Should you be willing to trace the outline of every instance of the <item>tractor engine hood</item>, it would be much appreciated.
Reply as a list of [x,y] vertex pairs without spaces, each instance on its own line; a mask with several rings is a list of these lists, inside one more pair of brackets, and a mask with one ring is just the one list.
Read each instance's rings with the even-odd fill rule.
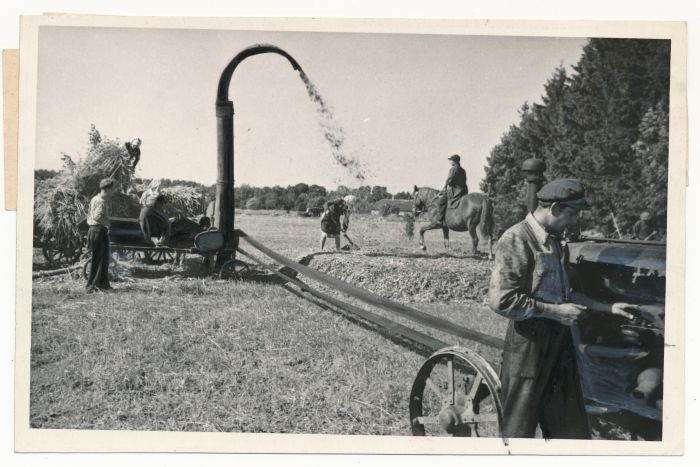
[[665,274],[666,260],[666,244],[659,242],[644,242],[601,240],[590,240],[586,239],[568,243],[569,257],[569,263],[578,264],[583,262],[602,263],[655,270],[661,274]]

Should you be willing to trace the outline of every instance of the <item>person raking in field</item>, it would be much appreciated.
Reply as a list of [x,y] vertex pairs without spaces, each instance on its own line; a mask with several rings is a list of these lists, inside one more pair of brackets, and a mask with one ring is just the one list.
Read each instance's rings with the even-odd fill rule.
[[583,184],[576,179],[562,179],[549,182],[537,193],[538,205],[525,219],[509,228],[498,241],[488,295],[490,309],[510,320],[505,339],[501,372],[503,415],[503,436],[507,438],[534,438],[538,423],[544,438],[589,439],[591,435],[580,382],[572,332],[578,332],[575,326],[577,318],[587,311],[607,312],[633,319],[632,311],[639,311],[639,307],[622,303],[604,303],[571,291],[566,266],[566,258],[560,235],[567,229],[575,229],[581,211],[589,208]]
[[345,235],[348,240],[352,244],[346,233],[349,223],[349,208],[343,199],[337,199],[339,200],[329,201],[324,204],[324,211],[321,218],[321,230],[320,249],[323,250],[327,238],[334,238],[336,250],[340,250],[340,238],[341,234]]
[[110,201],[119,188],[113,178],[107,178],[100,181],[100,192],[91,199],[88,212],[87,223],[89,227],[87,235],[87,249],[91,256],[86,288],[88,293],[108,290],[112,288],[109,283],[108,270],[110,258],[109,233],[110,224],[109,213]]

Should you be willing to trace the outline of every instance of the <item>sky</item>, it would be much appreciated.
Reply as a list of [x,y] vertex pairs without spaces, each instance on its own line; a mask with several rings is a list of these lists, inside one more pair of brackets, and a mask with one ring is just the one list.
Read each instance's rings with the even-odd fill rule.
[[93,122],[104,137],[125,141],[142,138],[142,156],[137,171],[137,177],[193,180],[208,185],[216,182],[216,122],[214,105],[220,72],[239,51],[258,42],[278,45],[297,60],[332,111],[334,123],[344,134],[343,157],[361,162],[366,180],[360,180],[336,162],[323,134],[317,112],[298,73],[278,54],[264,54],[245,59],[234,73],[228,93],[234,105],[234,165],[236,185],[264,186],[315,183],[326,187],[370,185],[386,186],[390,192],[411,191],[414,185],[442,187],[449,167],[448,156],[460,154],[471,191],[477,191],[490,152],[510,126],[518,122],[518,111],[524,102],[540,102],[544,84],[559,64],[569,68],[579,60],[586,38],[569,38],[310,32],[245,31],[43,27],[39,36],[36,168],[60,169],[62,152],[78,159],[86,154],[88,130]]

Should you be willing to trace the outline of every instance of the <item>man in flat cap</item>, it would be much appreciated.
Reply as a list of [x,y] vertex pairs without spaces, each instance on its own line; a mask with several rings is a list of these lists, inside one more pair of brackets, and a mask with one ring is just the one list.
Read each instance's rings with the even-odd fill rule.
[[118,189],[115,179],[107,178],[100,181],[100,192],[91,199],[87,219],[89,228],[87,236],[87,249],[91,254],[90,265],[86,288],[88,292],[103,291],[111,289],[108,277],[108,270],[110,254],[108,231],[110,226],[109,213],[109,202]]
[[578,371],[570,327],[583,312],[587,310],[619,314],[631,320],[634,306],[622,303],[608,304],[570,291],[564,251],[560,239],[563,232],[576,226],[580,211],[591,208],[585,198],[584,184],[574,179],[560,179],[548,183],[537,193],[538,205],[525,219],[509,228],[498,241],[489,290],[489,304],[492,310],[510,320],[505,339],[501,372],[503,415],[503,436],[509,438],[534,438],[538,423],[545,438],[576,439],[590,439],[590,431]]
[[448,203],[468,193],[466,172],[460,165],[460,156],[456,154],[447,159],[452,162],[444,188],[439,192],[437,200],[438,206],[438,221],[443,224]]

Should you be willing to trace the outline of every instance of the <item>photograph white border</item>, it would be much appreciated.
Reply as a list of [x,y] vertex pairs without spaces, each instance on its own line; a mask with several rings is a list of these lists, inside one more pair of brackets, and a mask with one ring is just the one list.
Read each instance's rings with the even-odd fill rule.
[[[579,21],[398,20],[336,19],[122,17],[75,15],[44,15],[22,17],[20,47],[20,100],[17,235],[17,279],[15,405],[15,449],[22,452],[124,452],[347,453],[496,454],[680,454],[683,450],[684,408],[684,373],[685,195],[687,172],[686,27],[684,23],[664,22]],[[511,440],[507,447],[500,439],[447,439],[387,436],[368,436],[118,431],[33,429],[29,427],[29,380],[31,324],[31,267],[34,157],[36,136],[36,105],[38,32],[40,26],[218,29],[387,33],[532,36],[565,37],[610,37],[672,39],[669,158],[668,225],[667,290],[666,307],[674,312],[666,316],[666,331],[663,442],[532,440]]]

